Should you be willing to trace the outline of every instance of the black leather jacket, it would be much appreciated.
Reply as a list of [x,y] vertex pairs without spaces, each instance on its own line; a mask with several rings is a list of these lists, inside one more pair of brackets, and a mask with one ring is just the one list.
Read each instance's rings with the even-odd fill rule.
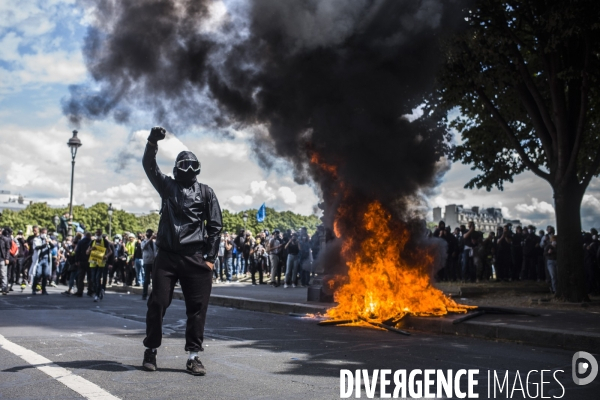
[[222,215],[218,201],[212,189],[206,185],[195,182],[188,188],[172,178],[161,173],[156,161],[157,146],[147,143],[142,162],[145,171],[150,181],[159,194],[162,200],[161,216],[158,229],[156,243],[158,248],[166,251],[189,255],[197,253],[204,253],[207,262],[213,262],[217,256],[220,240],[220,233],[222,229]]

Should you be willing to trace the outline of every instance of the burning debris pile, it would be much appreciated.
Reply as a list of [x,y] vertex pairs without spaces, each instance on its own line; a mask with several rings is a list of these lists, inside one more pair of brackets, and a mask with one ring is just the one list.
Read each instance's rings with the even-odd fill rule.
[[87,33],[84,56],[94,84],[71,87],[71,95],[63,101],[63,111],[74,124],[110,117],[121,123],[133,123],[140,112],[153,114],[154,122],[146,121],[148,127],[159,123],[173,133],[203,127],[228,134],[229,129],[244,130],[252,135],[250,140],[257,160],[267,169],[282,158],[290,163],[296,182],[313,184],[323,200],[323,223],[338,236],[317,259],[336,286],[339,306],[329,312],[330,318],[393,322],[408,313],[416,315],[440,315],[450,311],[465,311],[430,285],[429,279],[435,252],[419,243],[420,227],[412,222],[410,205],[419,194],[436,185],[446,167],[442,161],[449,137],[441,112],[429,107],[436,72],[442,58],[438,39],[459,29],[464,21],[463,0],[294,1],[182,0],[95,0],[94,23]]

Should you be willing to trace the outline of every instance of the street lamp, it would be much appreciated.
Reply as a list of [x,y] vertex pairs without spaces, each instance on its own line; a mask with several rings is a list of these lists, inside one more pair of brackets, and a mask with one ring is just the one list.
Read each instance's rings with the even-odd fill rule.
[[248,215],[246,211],[243,214],[242,219],[243,217],[244,225],[244,235],[246,231],[246,226],[248,218]]
[[53,222],[55,227],[55,232],[58,232],[58,225],[60,221],[59,217],[56,214],[53,218]]
[[109,218],[109,228],[108,237],[111,238],[112,236],[111,231],[112,233],[112,218],[113,212],[112,203],[109,203],[109,206],[107,211]]
[[72,138],[70,138],[67,144],[70,149],[72,158],[72,163],[71,186],[70,198],[69,209],[69,213],[70,221],[68,229],[68,235],[72,236],[73,207],[73,193],[74,177],[75,159],[77,152],[78,148],[82,146],[81,140],[77,136],[78,132],[74,129]]

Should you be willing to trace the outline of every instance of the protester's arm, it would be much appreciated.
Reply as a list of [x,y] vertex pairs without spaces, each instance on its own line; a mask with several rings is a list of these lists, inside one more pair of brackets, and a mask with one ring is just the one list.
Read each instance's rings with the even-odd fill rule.
[[207,244],[206,261],[213,263],[218,254],[218,252],[220,241],[220,235],[222,228],[222,215],[220,206],[212,188],[207,188],[208,193],[207,194],[209,198],[207,204],[206,226],[207,238]]
[[144,169],[150,181],[159,194],[162,196],[167,176],[162,173],[159,168],[156,161],[156,156],[158,149],[157,141],[164,139],[165,136],[163,128],[152,128],[143,156],[142,163]]

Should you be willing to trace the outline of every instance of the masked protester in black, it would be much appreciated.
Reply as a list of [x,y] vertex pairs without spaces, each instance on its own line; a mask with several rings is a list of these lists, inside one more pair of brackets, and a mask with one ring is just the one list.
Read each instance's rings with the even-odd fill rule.
[[222,221],[221,210],[214,192],[210,187],[197,182],[196,178],[200,171],[200,163],[194,154],[188,151],[181,152],[178,156],[173,171],[174,179],[161,173],[156,162],[158,147],[157,142],[165,138],[165,130],[159,126],[151,129],[142,162],[144,169],[150,181],[162,199],[161,216],[156,241],[158,250],[152,273],[153,289],[147,303],[148,308],[146,320],[147,329],[144,341],[145,350],[143,366],[146,370],[156,371],[156,349],[161,345],[162,335],[162,320],[171,301],[175,284],[179,279],[185,301],[187,318],[185,350],[190,352],[186,367],[187,371],[195,375],[204,375],[206,371],[197,355],[202,349],[205,320],[212,283],[212,272],[214,261],[218,254]]

